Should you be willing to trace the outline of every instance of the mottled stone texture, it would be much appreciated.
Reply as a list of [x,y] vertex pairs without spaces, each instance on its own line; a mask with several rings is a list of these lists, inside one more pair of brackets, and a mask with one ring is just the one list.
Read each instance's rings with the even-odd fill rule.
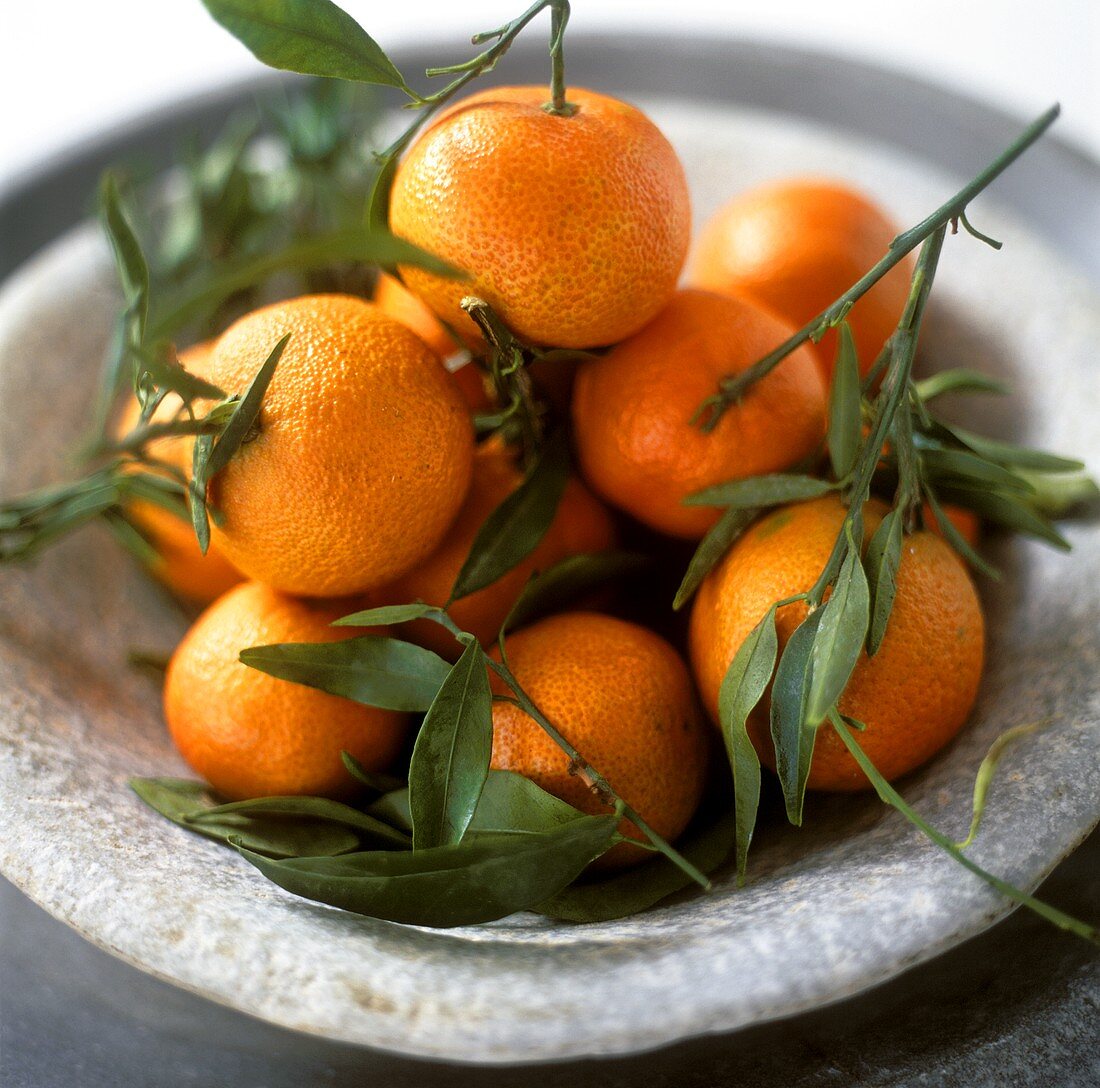
[[[727,875],[710,896],[691,896],[631,920],[587,927],[556,926],[529,915],[457,932],[431,932],[358,918],[285,895],[235,856],[149,813],[124,787],[128,775],[182,772],[164,733],[155,685],[126,668],[128,648],[169,648],[186,620],[99,529],[90,529],[25,569],[0,573],[0,869],[32,897],[100,945],[163,978],[279,1024],[406,1053],[492,1062],[631,1052],[703,1032],[723,1031],[804,1009],[856,992],[975,933],[1006,912],[1008,905],[870,798],[812,799],[801,832],[770,824],[759,834],[749,887],[738,892]],[[1033,886],[1096,823],[1100,790],[1100,531],[1071,526],[1072,556],[1018,541],[993,546],[1007,578],[983,588],[989,616],[989,668],[974,721],[954,745],[904,785],[904,794],[945,831],[961,838],[967,824],[973,774],[990,741],[1008,726],[1050,716],[1052,727],[1017,743],[1002,762],[974,858],[1020,885]],[[1100,469],[1100,387],[1095,368],[1100,300],[1020,225],[983,197],[972,209],[973,222],[1007,243],[1000,255],[963,235],[947,244],[924,350],[924,366],[968,365],[1004,375],[1017,386],[1016,398],[967,409],[986,431],[1082,455]],[[0,494],[69,472],[116,302],[104,247],[90,229],[63,238],[12,279],[0,297]],[[683,155],[700,220],[737,189],[766,177],[808,172],[851,177],[883,200],[904,224],[917,220],[957,183],[880,149],[785,120],[726,110],[658,108],[653,111]]]

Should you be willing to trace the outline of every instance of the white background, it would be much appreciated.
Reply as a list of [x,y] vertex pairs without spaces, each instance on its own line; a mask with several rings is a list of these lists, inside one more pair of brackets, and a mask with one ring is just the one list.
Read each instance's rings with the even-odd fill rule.
[[[727,0],[573,0],[573,24],[577,30],[625,29],[745,35],[867,59],[924,77],[990,101],[1024,118],[1059,98],[1064,106],[1059,134],[1100,157],[1100,0],[919,0],[768,0],[752,3]],[[257,72],[259,63],[210,19],[199,0],[44,0],[22,3],[0,0],[0,185],[77,140],[179,97]],[[442,52],[443,63],[470,55],[464,42],[471,32],[495,26],[520,13],[528,0],[347,0],[342,4],[386,49],[424,38],[452,37],[454,46]]]

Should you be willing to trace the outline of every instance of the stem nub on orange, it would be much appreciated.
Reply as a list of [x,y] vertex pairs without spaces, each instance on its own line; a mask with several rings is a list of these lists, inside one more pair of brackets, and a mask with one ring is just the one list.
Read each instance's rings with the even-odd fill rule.
[[[897,581],[897,594],[883,641],[873,658],[863,653],[838,704],[841,712],[867,725],[858,741],[880,772],[891,781],[922,764],[953,738],[966,721],[976,699],[984,662],[984,620],[977,593],[962,561],[940,537],[922,530],[905,537]],[[690,656],[704,704],[716,721],[719,688],[728,667],[745,638],[774,602],[809,589],[824,567],[847,512],[840,499],[832,496],[776,510],[760,519],[736,543],[700,586],[691,615]],[[870,788],[868,781],[832,729],[819,729],[807,785],[812,789],[844,791]],[[767,722],[767,697],[750,719],[750,732],[762,760],[774,768],[774,753]],[[780,651],[808,611],[803,603],[783,607],[776,614]],[[876,501],[865,505],[865,542],[880,522],[886,507]]]
[[[567,556],[611,550],[615,545],[616,534],[610,515],[577,479],[569,479],[554,520],[537,547],[524,560],[492,584],[453,603],[447,611],[458,627],[475,635],[483,645],[491,645],[513,604],[534,572],[546,570]],[[440,547],[422,564],[371,597],[372,603],[402,603],[420,599],[442,607],[485,519],[523,482],[512,453],[503,445],[491,439],[480,446],[475,456],[473,480],[466,502]],[[445,629],[428,620],[412,622],[403,628],[407,637],[451,660],[455,660],[462,649]]]
[[222,796],[234,800],[264,796],[301,794],[338,797],[353,792],[356,785],[341,762],[341,751],[347,751],[370,770],[386,770],[398,755],[404,737],[406,715],[371,707],[255,671],[238,660],[239,652],[253,646],[289,642],[333,642],[365,633],[361,629],[330,626],[348,610],[346,603],[297,601],[259,583],[245,583],[226,593],[200,616],[173,653],[165,679],[164,709],[172,739],[189,765]]
[[683,505],[690,493],[727,480],[780,471],[813,453],[824,439],[826,421],[826,391],[817,363],[809,347],[799,348],[747,392],[740,403],[724,413],[713,433],[704,433],[692,420],[702,401],[716,391],[720,378],[742,371],[785,339],[791,331],[786,324],[746,300],[695,290],[680,291],[649,325],[604,356],[581,365],[574,392],[573,415],[579,460],[586,479],[601,496],[657,530],[688,539],[701,537],[719,517],[715,508]]
[[[710,219],[697,240],[689,266],[688,279],[693,286],[744,296],[775,312],[796,327],[802,327],[844,293],[886,253],[898,230],[884,212],[849,186],[819,179],[777,181],[751,190],[733,199]],[[858,300],[848,314],[862,373],[870,368],[901,317],[909,295],[912,261],[907,257]],[[832,374],[837,347],[837,332],[829,329],[817,347],[826,378]]]
[[[710,744],[687,669],[676,651],[657,634],[631,623],[595,613],[571,612],[545,619],[507,639],[508,666],[530,699],[650,826],[667,840],[674,840],[686,827],[701,799]],[[493,711],[493,768],[516,771],[580,810],[596,815],[609,809],[571,765],[568,757],[531,717],[510,702],[496,702]],[[651,855],[639,848],[620,843],[599,861],[600,867],[632,864]],[[624,821],[621,833],[640,840],[645,838],[634,825]],[[494,691],[509,694],[503,682],[494,677]]]
[[667,139],[641,111],[617,99],[570,87],[571,114],[558,116],[543,109],[548,96],[545,86],[499,87],[472,95],[441,112],[423,131],[396,172],[389,206],[392,231],[471,273],[468,281],[448,280],[414,267],[400,270],[408,286],[454,329],[477,340],[476,326],[458,306],[465,295],[485,299],[517,335],[535,344],[579,348],[609,345],[633,333],[660,310],[675,288],[690,240],[690,200],[682,166]]
[[220,516],[211,533],[225,555],[248,576],[290,593],[312,596],[343,596],[379,587],[421,562],[442,540],[463,502],[471,479],[474,441],[469,412],[453,381],[421,339],[373,305],[354,297],[306,296],[270,305],[239,320],[217,340],[210,362],[210,379],[228,393],[242,393],[275,344],[287,333],[291,336],[263,400],[258,432],[211,482],[208,497]]
[[[127,516],[158,553],[156,561],[149,564],[149,572],[180,597],[199,604],[208,604],[244,578],[213,543],[203,556],[190,521],[149,501],[135,500],[127,505]],[[185,436],[159,438],[147,446],[148,455],[189,477],[191,469],[193,439]],[[204,343],[180,353],[180,363],[192,373],[203,377],[212,345]],[[140,421],[140,406],[136,398],[130,398],[115,429],[117,437],[126,436]],[[169,394],[155,410],[153,422],[168,422],[181,404],[175,395]],[[154,466],[145,471],[158,471]]]

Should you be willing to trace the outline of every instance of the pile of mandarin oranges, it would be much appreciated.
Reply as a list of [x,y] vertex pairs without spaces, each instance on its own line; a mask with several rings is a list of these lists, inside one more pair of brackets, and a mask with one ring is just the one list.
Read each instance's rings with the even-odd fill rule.
[[[405,265],[378,276],[373,296],[311,295],[265,305],[180,356],[185,368],[231,395],[242,393],[275,342],[290,335],[263,400],[255,434],[209,483],[212,543],[202,555],[190,525],[157,506],[135,503],[129,513],[159,552],[154,573],[181,596],[206,607],[171,656],[163,692],[166,723],[183,758],[225,800],[296,794],[342,798],[356,790],[342,752],[370,771],[400,773],[417,721],[408,713],[372,707],[248,668],[238,654],[255,645],[332,642],[365,633],[332,622],[357,610],[420,601],[441,607],[491,653],[502,623],[533,574],[570,557],[642,548],[656,567],[683,562],[721,513],[683,500],[706,486],[763,474],[813,471],[823,460],[836,332],[796,349],[705,431],[694,415],[722,378],[745,370],[840,296],[885,253],[897,229],[873,202],[844,184],[814,178],[776,181],[735,196],[692,239],[689,191],[677,153],[645,113],[615,98],[570,87],[568,113],[548,112],[543,87],[503,87],[462,99],[431,119],[400,161],[388,209],[392,232],[467,273],[461,280]],[[643,577],[616,594],[601,591],[508,635],[507,665],[542,712],[656,832],[673,842],[693,818],[715,759],[719,688],[732,658],[773,603],[808,590],[821,573],[845,515],[840,497],[827,496],[769,510],[751,524],[702,581],[685,624],[674,618],[667,595],[647,611],[622,602],[663,591],[667,579]],[[866,725],[859,743],[890,780],[924,763],[960,729],[974,704],[983,666],[983,616],[964,562],[937,532],[919,529],[905,536],[892,617],[878,654],[861,657],[839,703],[841,712]],[[494,582],[452,602],[450,592],[484,522],[524,481],[523,453],[509,437],[474,425],[502,407],[485,365],[487,345],[462,300],[480,298],[518,341],[546,353],[530,370],[531,388],[555,429],[568,431],[574,469],[539,545]],[[492,768],[515,771],[584,812],[607,812],[606,803],[557,744],[498,686],[492,712]],[[901,261],[847,315],[863,371],[877,358],[907,304],[912,265]],[[868,781],[838,738],[822,730],[808,777],[810,790],[865,789]],[[444,627],[421,618],[402,627],[400,636],[454,662],[463,647]],[[173,435],[149,450],[161,462],[191,471],[193,438]],[[748,722],[760,759],[774,767],[766,695]],[[798,601],[777,612],[779,651],[807,612]],[[626,867],[646,854],[621,843],[602,864]],[[864,513],[865,544],[888,508],[873,498]],[[978,523],[961,509],[951,517],[972,542]],[[178,406],[168,396],[158,411],[170,418]],[[665,612],[669,623],[635,622]],[[134,426],[137,404],[118,429]]]

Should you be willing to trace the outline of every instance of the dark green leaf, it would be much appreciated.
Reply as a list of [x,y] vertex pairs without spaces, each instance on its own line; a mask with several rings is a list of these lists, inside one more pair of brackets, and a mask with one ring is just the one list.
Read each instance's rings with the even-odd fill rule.
[[141,563],[150,566],[154,565],[160,558],[158,551],[125,514],[113,507],[103,510],[103,519],[118,543]]
[[991,393],[1004,395],[1010,392],[1008,385],[1001,380],[974,370],[965,368],[942,370],[913,384],[918,397],[925,402],[948,393]]
[[264,396],[275,372],[276,367],[290,338],[289,332],[277,342],[237,403],[230,418],[214,443],[205,468],[205,480],[209,480],[226,467],[232,458],[254,432],[257,426]]
[[451,667],[435,653],[418,646],[392,638],[369,635],[330,643],[291,643],[254,647],[242,651],[239,658],[244,664],[276,677],[309,686],[368,705],[402,711],[427,711]]
[[[539,905],[536,910],[550,918],[577,923],[595,923],[634,915],[657,904],[667,897],[692,885],[692,878],[664,857],[659,856],[637,867],[601,880],[575,883]],[[726,860],[733,846],[736,820],[732,809],[721,814],[719,818],[687,833],[677,844],[678,850],[701,871],[709,874]]]
[[686,506],[714,506],[744,508],[760,508],[802,501],[819,497],[832,491],[835,485],[825,480],[811,476],[784,474],[776,474],[729,481],[692,493],[683,500]]
[[823,721],[842,693],[858,661],[868,632],[869,616],[869,590],[858,547],[849,528],[847,552],[830,596],[820,610],[822,614],[812,649],[811,682],[806,704],[807,724],[815,727]]
[[953,478],[981,488],[992,486],[1026,493],[1032,490],[1031,485],[1022,477],[1002,466],[965,451],[955,450],[927,450],[921,453],[921,461],[927,477],[949,483]]
[[686,604],[712,569],[722,559],[733,543],[753,521],[759,512],[756,508],[743,509],[732,507],[723,512],[719,520],[702,539],[693,555],[673,601],[673,609],[678,610]]
[[137,346],[143,339],[147,322],[149,299],[149,274],[148,265],[137,237],[123,208],[116,180],[109,171],[103,177],[100,187],[100,210],[103,223],[113,251],[127,309],[135,323],[131,346]]
[[490,770],[468,830],[469,835],[488,832],[510,832],[543,833],[584,815],[572,806],[545,791],[528,778],[510,771]]
[[409,837],[389,825],[346,804],[325,798],[306,796],[271,796],[222,804],[199,812],[187,818],[190,823],[203,825],[218,821],[224,816],[231,814],[256,817],[273,816],[329,822],[353,829],[373,839],[401,848],[410,846]]
[[809,614],[790,637],[779,662],[771,692],[771,733],[776,755],[776,768],[783,790],[788,821],[797,826],[801,824],[805,790],[818,726],[809,722],[807,711],[807,703],[812,680],[814,643],[823,617],[823,608],[819,608]]
[[962,491],[945,485],[939,489],[939,493],[945,500],[959,503],[979,513],[983,518],[1013,531],[1023,533],[1045,541],[1062,550],[1070,550],[1070,545],[1051,523],[1027,504],[1027,497],[1018,497],[989,490]]
[[744,883],[748,852],[756,822],[760,793],[760,761],[747,730],[748,717],[764,695],[775,668],[778,642],[775,624],[776,609],[774,604],[746,638],[731,661],[720,688],[718,704],[719,722],[733,773],[736,817],[736,843],[738,882]]
[[346,626],[363,627],[396,625],[423,618],[441,615],[443,611],[436,606],[419,602],[408,604],[381,606],[350,614],[334,621],[334,626]]
[[369,804],[366,809],[367,813],[410,835],[412,834],[412,819],[409,801],[409,791],[407,786],[389,791]]
[[207,468],[213,444],[213,435],[202,435],[195,438],[192,453],[192,473],[188,488],[188,501],[192,523],[202,554],[206,556],[210,541],[210,529],[207,505]]
[[653,566],[649,556],[638,553],[604,552],[569,556],[529,581],[513,607],[505,625],[508,630],[513,630],[551,613],[598,589],[611,580],[632,577]]
[[404,79],[385,53],[357,22],[330,0],[202,0],[215,20],[237,38],[262,62],[272,67],[304,74],[408,89]]
[[451,593],[451,600],[457,600],[490,585],[522,561],[537,547],[552,523],[569,476],[570,462],[567,436],[562,430],[547,441],[538,460],[522,484],[489,515],[476,536],[469,554],[458,575]]
[[903,531],[902,517],[899,510],[891,509],[883,519],[868,545],[865,560],[870,596],[870,620],[866,644],[868,654],[873,655],[878,651],[885,633],[896,594],[897,576],[901,558]]
[[1003,465],[1031,469],[1043,472],[1069,472],[1085,469],[1084,462],[991,439],[953,425],[949,426],[941,422],[940,426],[962,443],[980,456]]
[[251,816],[237,812],[228,812],[218,818],[197,822],[196,818],[213,808],[214,802],[209,799],[205,785],[198,782],[169,778],[131,779],[130,786],[146,804],[178,825],[205,837],[224,843],[232,839],[252,850],[275,857],[290,857],[334,855],[358,849],[360,843],[359,836],[347,827],[329,821],[292,819],[270,815]]
[[222,390],[188,371],[179,363],[173,345],[166,341],[159,341],[150,348],[141,352],[140,357],[145,371],[157,387],[177,393],[185,402],[202,398],[222,400],[225,395]]
[[368,770],[358,759],[346,751],[341,751],[341,759],[345,767],[354,778],[373,792],[379,794],[383,794],[406,788],[406,782],[390,774]]
[[842,321],[840,327],[838,355],[829,393],[829,421],[827,443],[834,475],[838,480],[847,477],[854,467],[861,440],[861,399],[860,376],[856,349],[848,321]]
[[476,807],[487,775],[492,748],[492,698],[484,652],[475,640],[471,640],[441,685],[418,733],[411,759],[409,775],[410,805],[413,822],[413,843],[416,850],[457,843],[461,841]]
[[389,224],[389,206],[393,182],[407,141],[402,141],[393,147],[389,148],[380,159],[379,168],[367,200],[366,222],[369,227],[376,230],[386,230]]
[[573,881],[588,864],[606,850],[616,835],[618,815],[581,817],[542,834],[516,835],[485,833],[456,844],[409,852],[361,852],[337,858],[314,858],[277,862],[242,848],[242,855],[275,883],[295,894],[368,916],[417,925],[448,927],[488,922],[542,903]]
[[924,490],[929,507],[944,538],[964,560],[976,569],[994,580],[1000,580],[1000,574],[998,570],[982,558],[963,536],[947,516],[933,490],[927,485]]

